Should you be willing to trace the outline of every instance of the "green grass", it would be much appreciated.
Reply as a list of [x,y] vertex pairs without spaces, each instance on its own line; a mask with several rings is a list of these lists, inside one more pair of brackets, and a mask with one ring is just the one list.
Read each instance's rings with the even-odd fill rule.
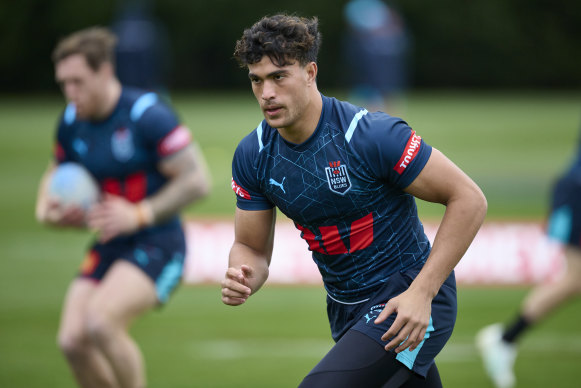
[[[230,308],[219,303],[219,287],[215,285],[182,287],[168,306],[161,311],[153,312],[137,323],[132,331],[146,357],[150,387],[294,387],[332,345],[324,310],[324,294],[319,287],[281,287],[267,286],[242,308]],[[23,298],[2,302],[0,369],[0,387],[74,387],[67,368],[54,343],[62,286],[50,288],[50,283],[65,281],[62,276],[41,282]],[[491,387],[486,379],[473,343],[474,334],[482,325],[497,321],[505,321],[513,315],[526,290],[522,288],[499,289],[459,287],[459,317],[453,337],[436,361],[446,387]],[[522,342],[521,354],[515,366],[522,387],[578,387],[577,370],[581,357],[581,334],[578,328],[581,300],[569,305],[527,335]],[[39,298],[37,303],[25,302]],[[48,296],[38,297],[48,291]]]
[[[61,303],[69,281],[74,274],[87,238],[85,233],[56,231],[40,227],[34,220],[34,204],[37,184],[49,157],[55,122],[63,104],[58,96],[0,96],[0,178],[3,182],[0,194],[0,387],[73,387],[73,381],[55,342]],[[240,309],[221,305],[218,285],[182,287],[163,311],[150,313],[136,324],[133,331],[144,352],[151,387],[294,387],[331,345],[324,307],[324,293],[321,288],[267,286]],[[424,139],[444,152],[480,184],[489,200],[489,220],[501,219],[540,220],[546,212],[546,201],[551,181],[572,157],[579,134],[581,93],[487,93],[433,92],[410,94],[405,109],[405,118]],[[234,199],[230,187],[230,164],[233,151],[240,138],[257,126],[262,117],[249,91],[243,94],[175,95],[175,106],[202,146],[211,169],[214,185],[212,196],[187,210],[190,217],[232,217]],[[446,387],[489,387],[472,344],[473,337],[478,328],[491,322],[509,320],[526,292],[525,288],[459,288],[459,322],[449,345],[439,358],[438,363]],[[578,300],[557,313],[524,338],[516,368],[522,387],[578,387],[577,369],[581,361],[580,304]],[[439,206],[420,204],[421,215],[428,218],[437,217],[442,211]]]

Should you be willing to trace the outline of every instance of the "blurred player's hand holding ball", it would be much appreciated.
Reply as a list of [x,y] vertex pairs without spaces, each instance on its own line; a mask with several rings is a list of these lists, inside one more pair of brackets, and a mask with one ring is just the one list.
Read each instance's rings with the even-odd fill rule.
[[133,203],[120,196],[109,194],[105,194],[101,201],[94,205],[87,214],[87,225],[93,230],[99,232],[99,241],[106,242],[120,235],[125,235],[133,233],[139,229],[148,226],[153,222],[153,217],[150,205],[147,201],[142,201],[138,203]]
[[85,167],[77,163],[65,162],[56,167],[51,176],[48,189],[49,197],[48,201],[47,218],[50,223],[61,226],[80,227],[86,227],[98,233],[100,242],[106,242],[120,235],[130,234],[152,222],[152,216],[149,204],[144,201],[138,204],[132,203],[123,197],[110,194],[102,195],[97,182]]
[[63,226],[70,226],[81,227],[85,226],[85,216],[90,207],[99,201],[100,195],[100,190],[96,181],[90,173],[82,165],[72,162],[66,162],[57,166],[50,177],[48,192],[49,199],[48,201],[47,218],[51,223]]
[[100,196],[100,189],[94,177],[89,173],[87,169],[80,164],[72,162],[66,162],[56,167],[51,177],[49,189],[49,195],[63,205],[72,205],[80,207],[85,210],[98,201]]

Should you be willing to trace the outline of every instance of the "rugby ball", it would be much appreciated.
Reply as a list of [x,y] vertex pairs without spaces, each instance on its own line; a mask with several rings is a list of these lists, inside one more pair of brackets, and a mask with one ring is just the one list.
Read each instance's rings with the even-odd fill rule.
[[100,191],[98,183],[86,168],[80,164],[72,162],[65,162],[56,167],[51,176],[48,190],[50,197],[58,201],[63,205],[69,205],[78,206],[87,210],[90,206],[98,201],[100,196]]

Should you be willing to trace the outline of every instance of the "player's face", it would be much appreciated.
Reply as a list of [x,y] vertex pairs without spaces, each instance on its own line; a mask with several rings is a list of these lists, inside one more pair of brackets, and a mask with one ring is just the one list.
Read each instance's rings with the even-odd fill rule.
[[290,65],[280,67],[275,65],[268,56],[263,56],[260,62],[248,66],[253,93],[259,103],[268,124],[274,128],[288,128],[299,127],[302,119],[310,102],[309,86],[314,82],[313,68],[316,75],[316,66],[313,62],[303,67],[297,62]]
[[76,107],[77,116],[84,119],[96,117],[98,115],[102,98],[104,93],[104,86],[106,82],[104,66],[103,64],[99,70],[95,71],[89,66],[84,56],[78,54],[74,54],[63,59],[56,64],[55,73],[56,81],[60,86],[67,101],[72,102]]

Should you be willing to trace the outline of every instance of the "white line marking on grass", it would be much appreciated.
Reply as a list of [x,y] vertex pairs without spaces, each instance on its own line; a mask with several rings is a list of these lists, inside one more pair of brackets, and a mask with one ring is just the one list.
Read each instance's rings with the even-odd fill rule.
[[[306,358],[321,359],[331,348],[334,342],[320,339],[309,339],[271,338],[269,339],[259,339],[205,340],[190,342],[188,351],[194,358],[219,360],[228,359],[253,358]],[[523,339],[519,352],[533,354],[544,354],[548,357],[568,355],[575,357],[581,357],[581,336],[545,335],[541,337],[537,336]],[[436,358],[436,362],[453,363],[473,362],[479,359],[479,354],[473,342],[467,342],[467,338],[462,338],[462,341],[450,341]]]
[[[524,338],[521,345],[518,349],[520,353],[538,354],[543,353],[548,357],[557,356],[563,356],[565,353],[575,357],[581,357],[581,336],[545,335],[541,337],[537,335],[534,337]],[[467,342],[451,341],[444,348],[441,353],[437,356],[436,361],[441,362],[459,363],[460,362],[472,362],[476,359],[479,359],[479,354],[474,343]]]
[[196,358],[211,359],[263,358],[321,358],[330,350],[333,345],[332,341],[326,341],[318,339],[296,339],[282,338],[280,339],[254,339],[232,340],[216,340],[198,341],[190,343],[190,351]]

